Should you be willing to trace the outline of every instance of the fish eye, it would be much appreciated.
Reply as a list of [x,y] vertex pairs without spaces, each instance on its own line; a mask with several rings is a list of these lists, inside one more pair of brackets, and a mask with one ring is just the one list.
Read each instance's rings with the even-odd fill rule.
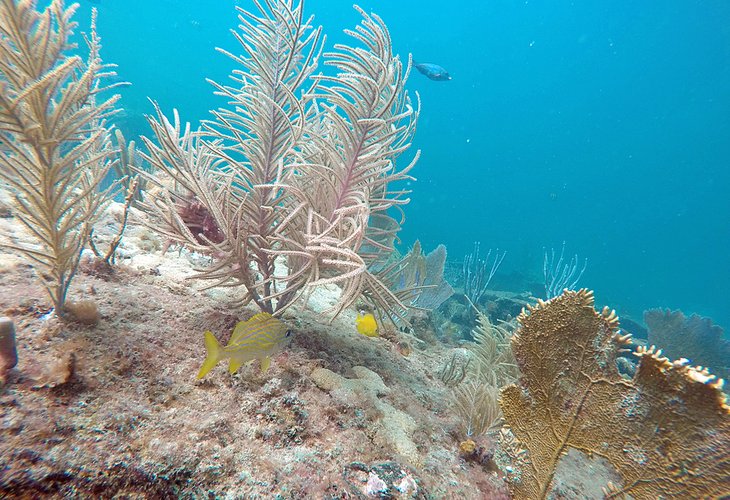
[[292,331],[291,330],[287,330],[285,336],[286,337],[288,338],[289,337],[292,335]]

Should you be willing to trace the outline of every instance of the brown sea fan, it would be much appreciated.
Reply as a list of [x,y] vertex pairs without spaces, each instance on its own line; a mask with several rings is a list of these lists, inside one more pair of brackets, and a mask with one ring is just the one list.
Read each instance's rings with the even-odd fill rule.
[[[631,337],[620,330],[617,314],[607,307],[595,311],[593,292],[584,289],[577,291],[566,290],[559,296],[526,308],[518,318],[519,325],[510,342],[520,370],[519,380],[502,390],[500,403],[508,429],[502,429],[501,453],[498,458],[515,498],[539,499],[552,498],[560,460],[572,449],[607,460],[621,477],[605,488],[607,498],[721,498],[729,491],[730,408],[722,391],[723,383],[704,368],[691,366],[686,359],[670,361],[654,347],[632,346]],[[616,364],[617,355],[633,349],[640,360],[631,380],[619,374]]]

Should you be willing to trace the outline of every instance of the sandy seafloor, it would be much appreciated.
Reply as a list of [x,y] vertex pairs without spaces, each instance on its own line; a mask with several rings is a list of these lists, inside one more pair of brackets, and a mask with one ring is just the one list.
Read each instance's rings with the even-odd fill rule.
[[[294,341],[263,375],[255,362],[231,377],[222,363],[201,382],[194,378],[204,357],[203,330],[210,329],[225,342],[234,324],[258,312],[252,306],[240,311],[228,305],[238,292],[230,288],[201,291],[201,283],[186,279],[206,258],[172,248],[162,255],[163,241],[132,218],[118,251],[118,264],[110,273],[85,261],[70,288],[70,301],[91,300],[98,306],[100,321],[93,327],[48,316],[49,301],[28,262],[18,255],[0,249],[0,314],[12,317],[16,324],[19,362],[0,390],[0,498],[456,498],[465,499],[510,498],[507,486],[490,459],[468,460],[459,455],[459,423],[451,408],[450,390],[435,376],[437,368],[455,346],[425,344],[399,331],[374,340],[355,333],[355,311],[348,310],[331,322],[320,312],[335,303],[339,292],[334,286],[314,293],[306,309],[289,310],[283,318],[295,331]],[[556,480],[555,498],[602,498],[601,487],[616,477],[581,455],[571,454],[562,461]],[[121,205],[112,205],[95,231],[102,252],[119,224]],[[28,236],[11,213],[0,219],[0,234],[10,234],[13,242],[25,242]],[[487,458],[495,445],[488,436],[478,442]]]

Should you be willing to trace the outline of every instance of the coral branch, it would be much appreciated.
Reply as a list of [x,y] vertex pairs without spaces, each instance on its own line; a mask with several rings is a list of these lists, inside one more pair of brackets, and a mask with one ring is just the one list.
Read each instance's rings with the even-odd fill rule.
[[81,252],[89,238],[94,223],[115,192],[117,183],[100,192],[99,187],[114,162],[110,133],[103,120],[113,113],[119,94],[97,103],[101,91],[107,89],[100,84],[102,77],[115,75],[99,58],[100,42],[95,29],[95,10],[92,16],[91,34],[85,37],[89,52],[87,60],[64,54],[72,46],[69,42],[76,24],[70,20],[78,4],[65,8],[62,0],[55,0],[42,12],[35,11],[35,2],[0,0],[0,143],[0,176],[15,193],[18,219],[38,241],[38,247],[2,245],[21,252],[34,262],[58,315],[63,315],[67,292],[78,266]]

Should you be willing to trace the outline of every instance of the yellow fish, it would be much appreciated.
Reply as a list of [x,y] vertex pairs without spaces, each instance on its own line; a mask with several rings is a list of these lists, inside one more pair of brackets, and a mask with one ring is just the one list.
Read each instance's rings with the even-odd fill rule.
[[202,378],[208,373],[222,360],[229,359],[229,373],[233,374],[245,363],[258,359],[261,364],[261,373],[265,372],[270,367],[271,357],[279,353],[291,340],[292,334],[285,323],[268,313],[259,313],[248,320],[237,323],[228,344],[224,348],[210,331],[205,332],[205,345],[207,352],[207,356],[197,376],[198,380]]
[[372,313],[363,314],[359,313],[355,321],[357,330],[359,333],[368,337],[378,337],[378,326],[375,318]]

